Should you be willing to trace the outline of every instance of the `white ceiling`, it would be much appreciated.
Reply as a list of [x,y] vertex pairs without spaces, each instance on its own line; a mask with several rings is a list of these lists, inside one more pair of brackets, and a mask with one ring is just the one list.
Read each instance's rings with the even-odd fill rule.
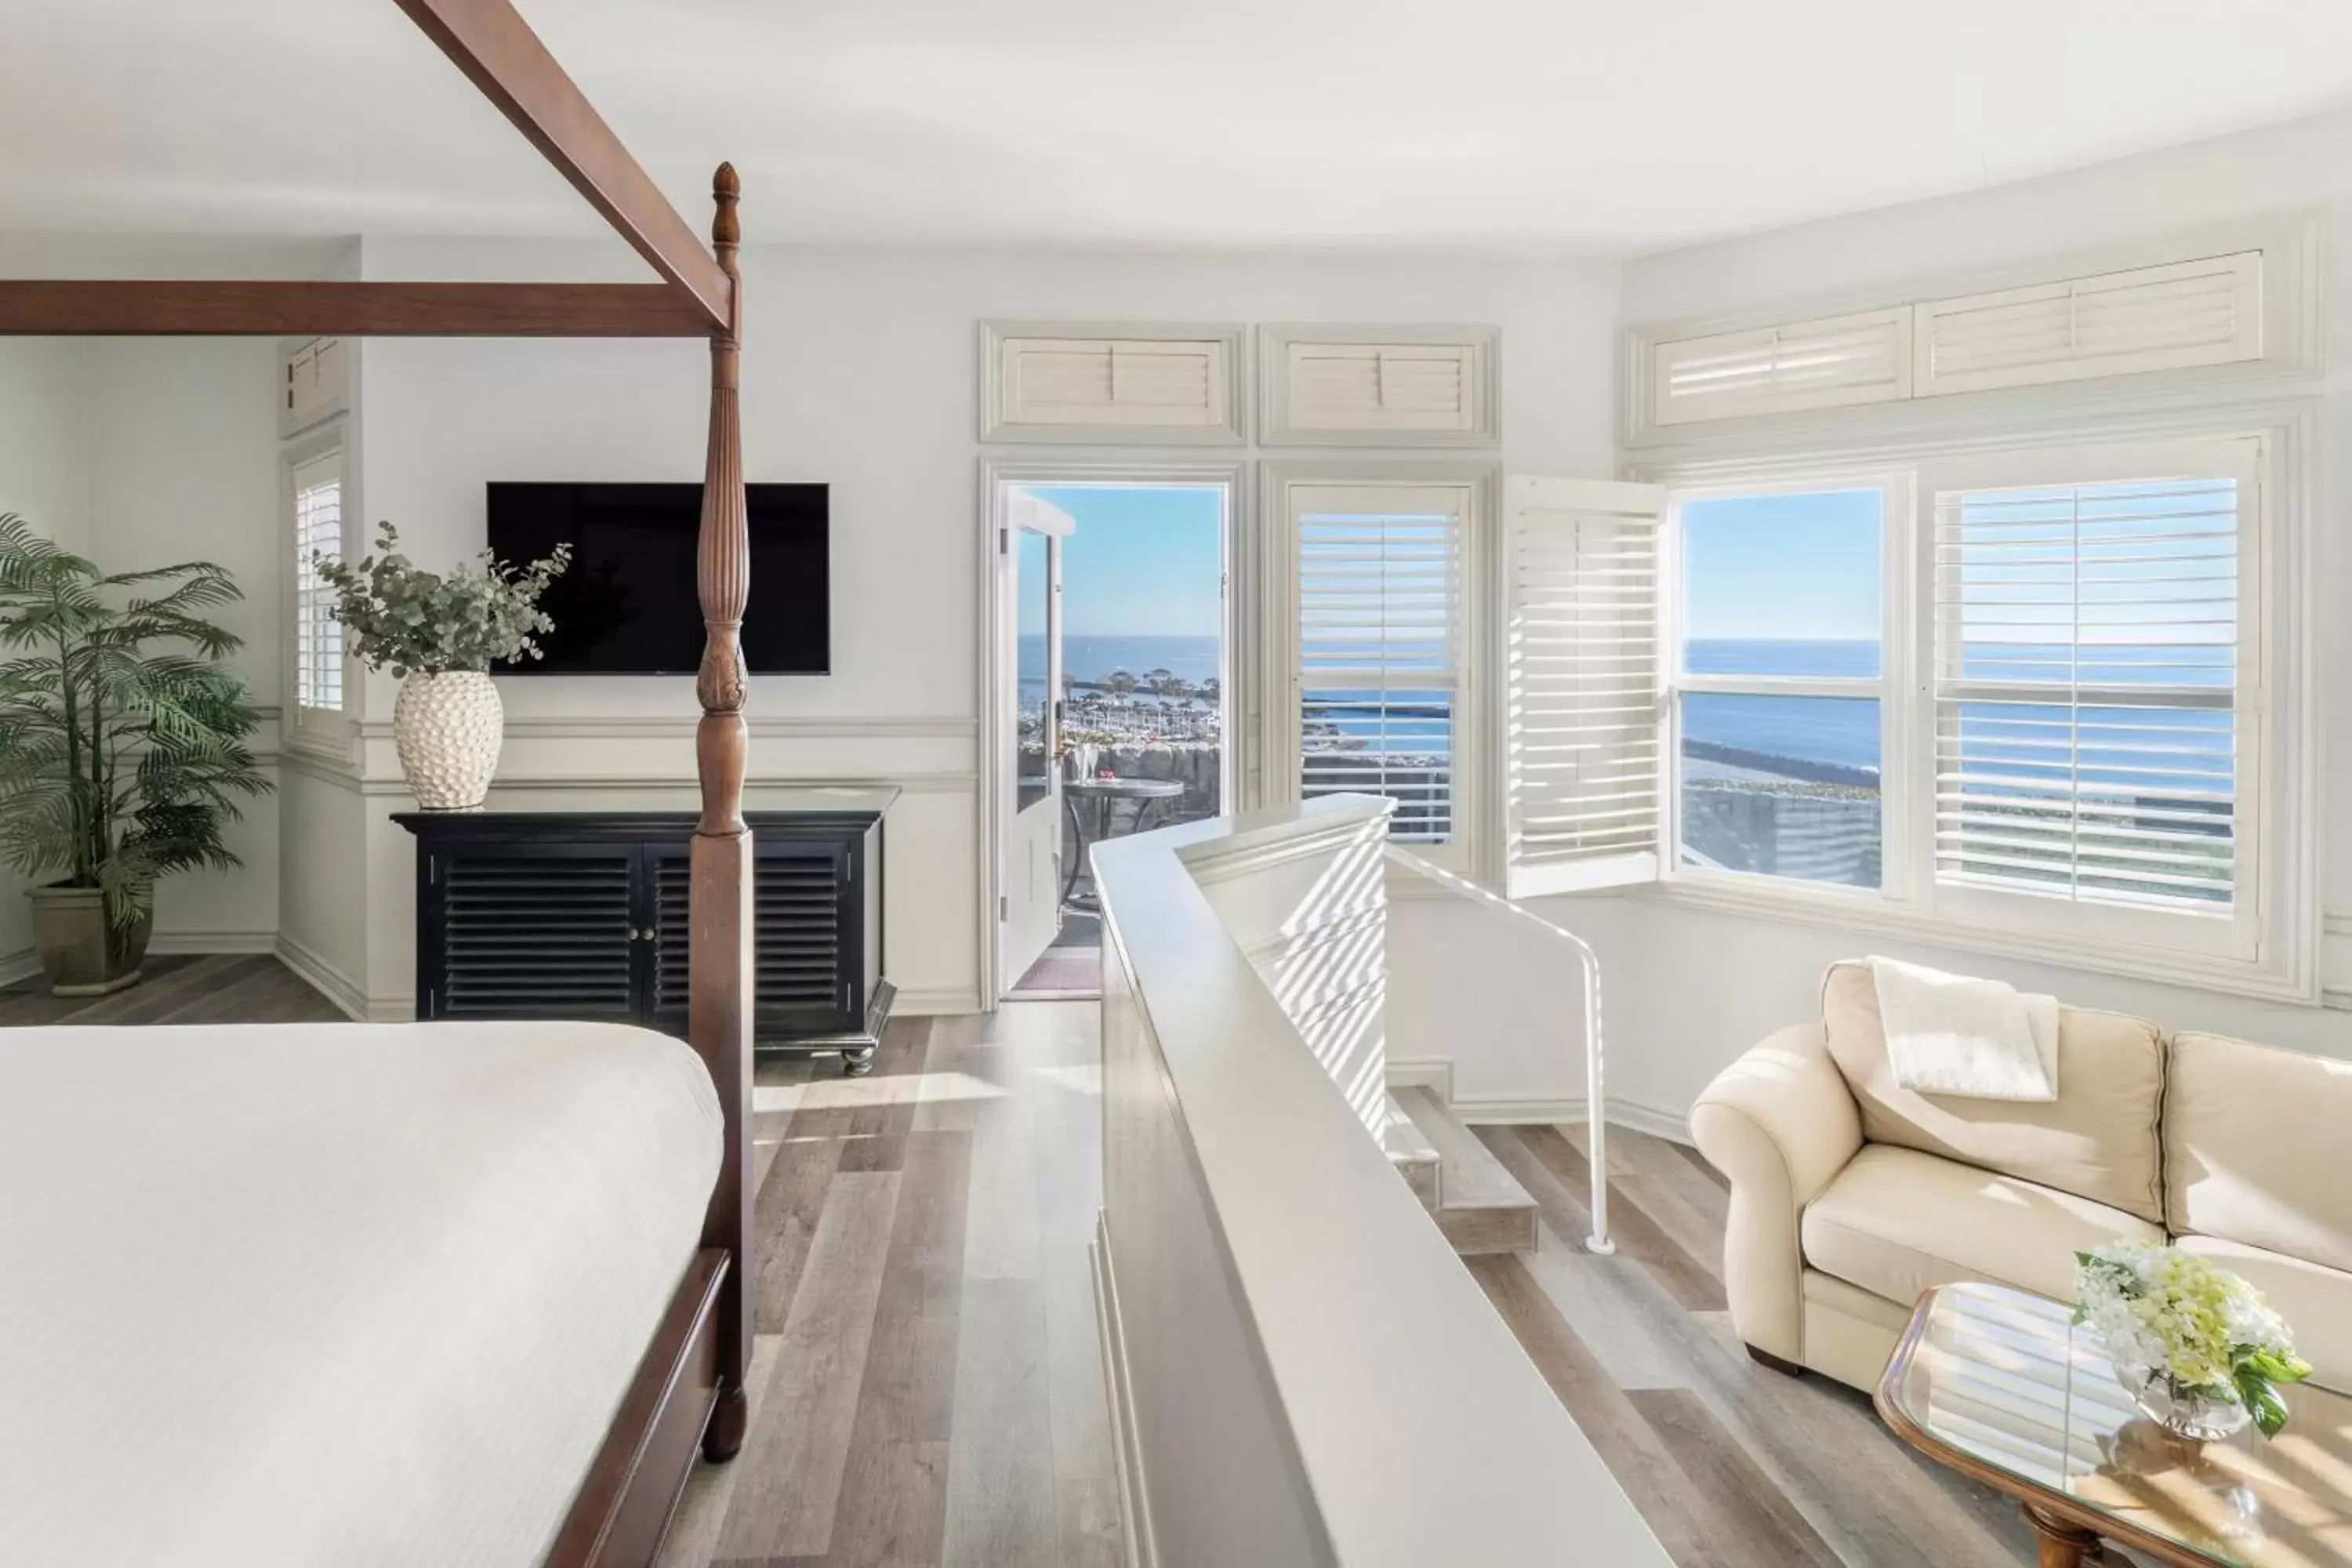
[[[692,222],[702,223],[709,166],[724,155],[742,171],[752,240],[1369,249],[1549,254],[1633,253],[2027,176],[2352,104],[2352,5],[2315,0],[520,0],[527,16]],[[262,233],[592,233],[593,217],[386,0],[0,0],[0,230]]]

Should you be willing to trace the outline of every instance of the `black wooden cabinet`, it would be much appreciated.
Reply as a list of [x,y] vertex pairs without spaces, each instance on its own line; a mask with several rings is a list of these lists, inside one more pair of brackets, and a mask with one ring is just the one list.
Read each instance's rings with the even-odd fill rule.
[[[410,813],[394,817],[417,837],[416,994],[419,1018],[577,1018],[635,1022],[683,1036],[688,1014],[689,851],[694,818],[690,813]],[[851,1072],[866,1069],[892,997],[882,973],[881,814],[876,811],[747,813],[754,841],[755,1042],[761,1047],[839,1050]]]

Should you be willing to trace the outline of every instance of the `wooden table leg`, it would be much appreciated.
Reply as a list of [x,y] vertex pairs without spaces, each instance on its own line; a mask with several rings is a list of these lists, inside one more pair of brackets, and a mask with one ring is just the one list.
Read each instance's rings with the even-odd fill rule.
[[2096,1564],[2106,1561],[2103,1544],[2098,1536],[2070,1522],[2044,1513],[2027,1503],[2022,1510],[2036,1529],[2040,1568],[2081,1568],[2086,1564]]

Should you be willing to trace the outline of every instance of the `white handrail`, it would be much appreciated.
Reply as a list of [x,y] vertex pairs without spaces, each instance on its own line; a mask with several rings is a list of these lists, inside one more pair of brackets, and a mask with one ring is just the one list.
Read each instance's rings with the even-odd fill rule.
[[1604,1067],[1600,968],[1596,953],[1580,937],[1523,906],[1391,843],[1386,847],[1387,857],[1458,894],[1528,921],[1573,947],[1580,958],[1584,978],[1588,1143],[1592,1232],[1585,1240],[1589,1251],[1601,1256],[1614,1253],[1608,1227],[1608,1191],[1605,1141]]

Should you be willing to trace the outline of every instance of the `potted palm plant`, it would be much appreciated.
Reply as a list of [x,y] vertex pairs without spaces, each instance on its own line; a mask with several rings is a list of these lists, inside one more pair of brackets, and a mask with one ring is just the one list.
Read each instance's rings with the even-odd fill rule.
[[258,721],[241,679],[219,664],[241,641],[200,614],[243,596],[223,568],[199,561],[112,575],[40,536],[17,514],[0,514],[0,651],[11,656],[0,664],[0,859],[28,879],[37,950],[56,994],[97,995],[135,983],[149,937],[157,879],[190,868],[231,868],[241,863],[222,841],[223,826],[241,816],[238,802],[272,787],[245,743]]
[[420,568],[399,552],[396,528],[381,522],[378,551],[352,565],[314,556],[320,575],[336,593],[336,615],[354,653],[372,668],[389,668],[403,680],[393,715],[396,747],[404,775],[424,811],[470,811],[483,805],[503,742],[503,705],[488,671],[492,662],[541,657],[535,637],[554,627],[538,601],[571,560],[572,546],[562,542],[549,557],[518,568],[483,550],[472,565],[446,576]]

